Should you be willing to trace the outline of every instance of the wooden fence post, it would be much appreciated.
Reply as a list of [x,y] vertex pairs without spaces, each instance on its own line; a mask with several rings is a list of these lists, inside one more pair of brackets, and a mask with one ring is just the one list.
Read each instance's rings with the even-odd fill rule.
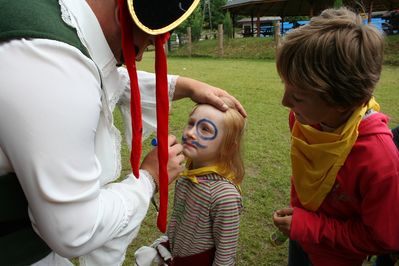
[[280,33],[280,22],[278,21],[276,21],[274,27],[274,38],[276,46],[277,47],[279,45],[280,41],[281,34]]
[[224,53],[223,46],[223,40],[224,36],[223,31],[223,24],[219,24],[218,27],[218,38],[219,50],[218,48],[219,52],[219,57],[223,57]]
[[166,43],[165,41],[164,48],[166,57],[168,55],[170,51],[170,47],[169,42],[170,44],[169,39]]
[[192,42],[191,31],[191,27],[188,27],[187,30],[187,36],[188,52],[188,56],[191,57],[192,53]]

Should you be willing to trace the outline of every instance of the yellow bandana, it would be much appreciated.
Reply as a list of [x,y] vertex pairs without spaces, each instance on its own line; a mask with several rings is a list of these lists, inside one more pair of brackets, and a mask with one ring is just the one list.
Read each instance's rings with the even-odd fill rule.
[[239,185],[234,183],[235,177],[234,173],[230,172],[227,174],[224,173],[227,172],[223,170],[223,168],[217,165],[203,167],[195,169],[190,169],[192,166],[192,161],[189,159],[186,164],[186,170],[183,171],[180,175],[180,176],[184,176],[186,177],[192,182],[196,184],[200,184],[197,178],[197,176],[205,176],[205,175],[214,173],[219,175],[235,184],[241,194],[241,189]]
[[326,132],[318,130],[311,126],[302,124],[295,121],[292,131],[291,157],[293,177],[293,182],[301,204],[307,209],[313,211],[317,210],[334,185],[337,173],[343,165],[355,142],[358,136],[358,127],[362,118],[369,109],[373,109],[379,112],[379,105],[372,97],[367,105],[363,105],[355,110],[347,122],[339,128],[333,132]]

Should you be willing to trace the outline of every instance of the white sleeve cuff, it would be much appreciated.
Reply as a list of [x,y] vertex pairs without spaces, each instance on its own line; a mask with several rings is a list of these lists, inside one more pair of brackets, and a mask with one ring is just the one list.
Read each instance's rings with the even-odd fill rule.
[[153,195],[158,192],[158,187],[155,181],[153,176],[147,171],[142,169],[140,169],[140,178],[144,178],[148,179],[148,180],[150,183],[153,189]]

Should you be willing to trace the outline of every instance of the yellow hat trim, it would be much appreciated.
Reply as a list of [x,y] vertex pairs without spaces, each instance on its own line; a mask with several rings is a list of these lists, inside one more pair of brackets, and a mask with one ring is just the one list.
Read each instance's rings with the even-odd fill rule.
[[193,3],[187,11],[179,18],[178,19],[167,26],[159,29],[151,29],[142,24],[136,15],[136,14],[133,8],[133,0],[128,0],[128,6],[130,14],[136,25],[143,31],[151,35],[159,35],[170,31],[176,27],[180,24],[191,15],[199,3],[200,0],[194,0]]

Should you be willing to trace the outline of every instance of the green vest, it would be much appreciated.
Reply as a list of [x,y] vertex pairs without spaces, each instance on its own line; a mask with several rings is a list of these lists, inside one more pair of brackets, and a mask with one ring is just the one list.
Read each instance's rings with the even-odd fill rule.
[[[14,174],[0,176],[0,254],[0,265],[29,265],[40,260],[49,254],[51,250],[45,243],[33,230],[28,215],[28,204],[17,178]],[[61,11],[58,0],[0,0],[0,43],[16,39],[40,38],[61,41],[77,48],[85,55],[90,58],[86,48],[80,41],[75,29],[66,24],[61,17]]]
[[43,258],[51,252],[50,248],[46,244],[33,230],[28,215],[28,204],[17,178],[15,174],[7,174],[9,175],[0,176],[0,251],[1,249],[0,265],[11,265],[15,266],[20,265],[29,265]]
[[0,42],[3,42],[15,39],[28,38],[39,38],[57,40],[68,44],[77,48],[90,59],[90,57],[85,46],[81,43],[79,38],[75,29],[66,24],[61,17],[61,12],[58,0],[0,0]]

